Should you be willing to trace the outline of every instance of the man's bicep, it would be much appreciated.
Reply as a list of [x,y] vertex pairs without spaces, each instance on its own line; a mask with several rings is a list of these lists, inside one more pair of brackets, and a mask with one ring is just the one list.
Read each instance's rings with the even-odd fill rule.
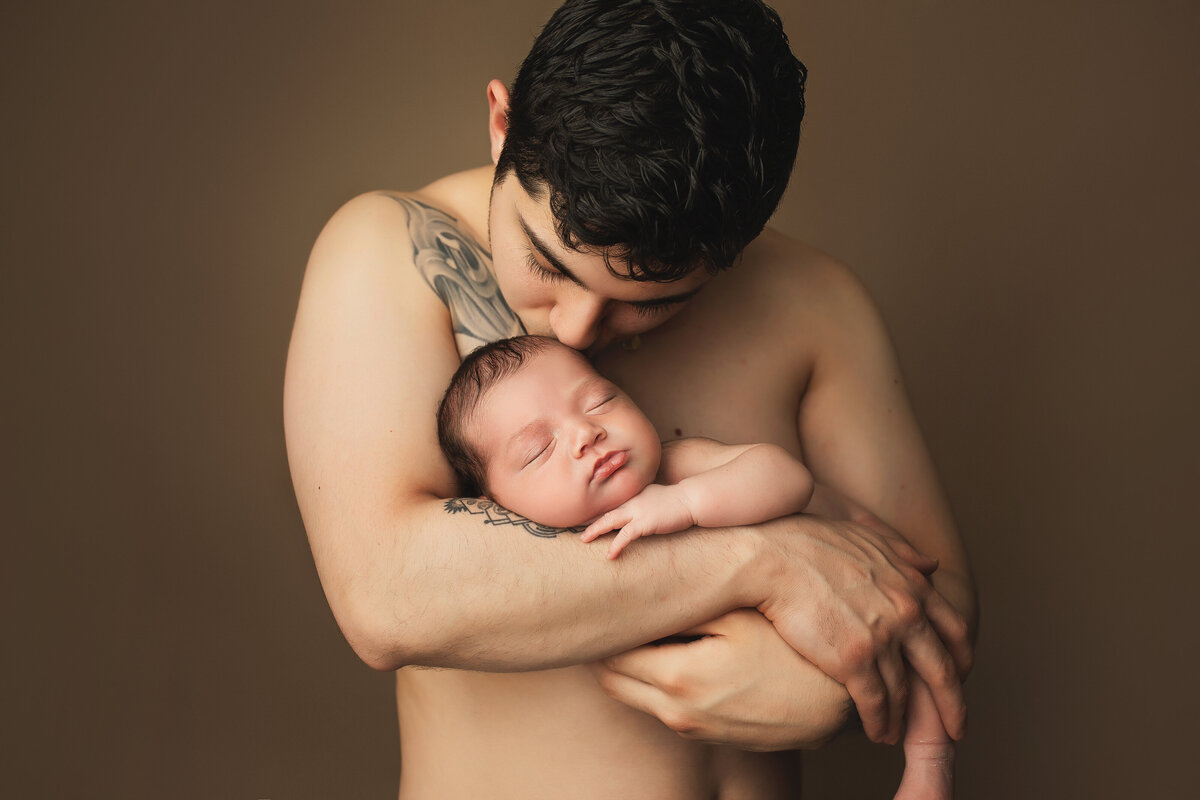
[[453,492],[454,481],[436,443],[435,409],[458,360],[444,310],[414,272],[401,209],[383,196],[364,196],[348,203],[329,223],[316,243],[307,270],[289,352],[285,386],[285,428],[293,482],[319,568],[336,569],[334,562],[353,565],[370,535],[365,532],[409,498]]
[[821,320],[821,348],[816,357],[809,386],[801,402],[799,424],[807,464],[818,481],[848,496],[897,529],[919,549],[940,558],[944,567],[966,568],[966,558],[945,496],[909,403],[896,354],[878,311],[860,283],[842,267],[835,268],[826,289]]

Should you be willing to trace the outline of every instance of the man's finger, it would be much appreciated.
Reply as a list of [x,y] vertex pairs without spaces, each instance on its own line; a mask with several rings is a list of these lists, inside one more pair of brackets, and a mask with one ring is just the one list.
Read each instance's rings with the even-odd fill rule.
[[909,691],[907,676],[907,669],[899,653],[899,645],[895,644],[889,653],[879,660],[879,671],[886,688],[888,717],[886,731],[883,741],[888,744],[898,744],[902,732]]
[[939,564],[938,559],[924,554],[911,545],[904,537],[877,518],[871,516],[861,521],[861,523],[883,538],[894,554],[927,576],[935,572]]
[[961,739],[965,734],[966,709],[962,686],[954,661],[932,628],[926,626],[903,643],[904,654],[912,668],[929,687],[946,731],[955,740]]
[[869,666],[856,675],[848,679],[844,684],[856,706],[865,732],[869,739],[877,743],[883,742],[888,730],[888,706],[885,685],[873,661]]
[[961,614],[940,594],[933,592],[925,599],[925,611],[929,621],[949,652],[955,663],[960,678],[965,677],[972,668],[974,656],[967,623]]
[[602,689],[612,698],[631,707],[661,719],[668,711],[668,707],[671,702],[670,698],[656,687],[601,665],[597,665],[592,669]]
[[646,645],[604,659],[602,663],[609,670],[650,685],[668,693],[676,688],[676,682],[672,680],[672,676],[680,674],[679,661],[686,657],[683,649],[689,646],[685,643],[680,644]]

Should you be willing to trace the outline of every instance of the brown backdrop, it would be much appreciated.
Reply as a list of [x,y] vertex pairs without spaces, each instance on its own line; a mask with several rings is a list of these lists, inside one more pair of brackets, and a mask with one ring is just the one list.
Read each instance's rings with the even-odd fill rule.
[[[346,199],[369,188],[413,188],[444,173],[486,162],[484,82],[509,77],[555,0],[494,2],[21,4],[0,13],[0,73],[4,102],[3,284],[5,373],[4,581],[4,796],[304,798],[394,796],[398,765],[389,678],[359,664],[341,638],[323,601],[291,493],[281,433],[280,391],[286,344],[307,252],[323,221]],[[779,0],[796,51],[810,68],[810,107],[798,170],[776,224],[853,264],[881,302],[902,355],[915,404],[953,499],[978,572],[985,611],[978,667],[970,684],[971,736],[961,749],[961,797],[1184,797],[1199,713],[1194,578],[1200,559],[1195,510],[1198,386],[1197,264],[1200,8],[1189,2],[840,3]],[[811,760],[812,797],[887,797],[899,760],[885,749],[844,740]]]

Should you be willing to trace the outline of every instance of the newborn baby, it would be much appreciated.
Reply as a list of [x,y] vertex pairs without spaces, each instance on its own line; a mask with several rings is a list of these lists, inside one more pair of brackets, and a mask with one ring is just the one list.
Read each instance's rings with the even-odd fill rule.
[[717,527],[757,523],[804,510],[813,492],[811,473],[783,448],[771,444],[727,445],[709,439],[691,438],[661,443],[652,424],[626,394],[594,370],[584,355],[549,338],[524,336],[493,343],[470,354],[458,370],[439,410],[439,440],[467,493],[485,495],[506,508],[544,525],[562,528],[589,526],[581,538],[588,542],[609,531],[619,530],[608,551],[613,559],[636,537],[680,531],[694,526]]
[[[616,558],[629,543],[643,536],[681,531],[694,526],[714,527],[752,524],[803,511],[813,496],[814,480],[805,466],[784,449],[772,444],[729,445],[705,438],[688,438],[662,443],[650,421],[624,392],[597,372],[583,354],[547,337],[522,336],[486,344],[463,359],[438,410],[438,439],[466,494],[485,496],[509,510],[548,527],[585,529],[580,539],[589,542],[612,530],[618,531],[609,547],[609,558]],[[910,671],[912,685],[905,738],[906,768],[897,798],[948,798],[952,795],[953,749],[928,690]]]

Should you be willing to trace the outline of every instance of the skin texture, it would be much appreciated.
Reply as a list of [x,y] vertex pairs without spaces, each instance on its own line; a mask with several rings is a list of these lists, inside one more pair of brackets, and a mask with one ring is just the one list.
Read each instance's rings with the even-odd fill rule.
[[[549,209],[503,183],[492,192],[492,171],[485,167],[445,178],[412,195],[374,194],[355,199],[333,217],[313,249],[297,314],[285,385],[285,421],[293,480],[318,571],[335,617],[356,653],[379,670],[422,664],[450,669],[402,669],[396,674],[405,796],[473,797],[583,797],[793,797],[793,777],[773,754],[711,749],[696,740],[735,742],[758,747],[813,746],[841,727],[852,694],[872,735],[897,740],[905,701],[905,658],[926,678],[951,733],[962,724],[960,673],[969,667],[974,595],[965,553],[909,408],[890,345],[874,307],[850,272],[817,251],[767,230],[729,273],[685,285],[629,284],[608,273],[599,254],[556,252],[581,283],[537,276],[519,220],[552,243]],[[647,539],[613,562],[599,549],[478,501],[457,499],[453,475],[438,452],[432,417],[441,393],[469,342],[523,330],[548,334],[598,354],[599,370],[629,393],[663,437],[700,435],[724,441],[771,442],[804,459],[819,485],[865,509],[846,522],[806,514],[748,528],[692,531]],[[635,676],[614,658],[599,684],[585,664],[715,620],[740,608],[757,609],[756,625],[730,625],[698,658],[670,646],[640,653]],[[503,89],[494,83],[489,123],[495,156],[503,131]],[[695,289],[690,303],[641,308]],[[731,673],[744,679],[734,701],[724,702]],[[642,332],[637,350],[605,346]],[[937,558],[938,568],[903,541]],[[552,741],[556,758],[539,756]],[[435,218],[442,236],[427,235]]]

